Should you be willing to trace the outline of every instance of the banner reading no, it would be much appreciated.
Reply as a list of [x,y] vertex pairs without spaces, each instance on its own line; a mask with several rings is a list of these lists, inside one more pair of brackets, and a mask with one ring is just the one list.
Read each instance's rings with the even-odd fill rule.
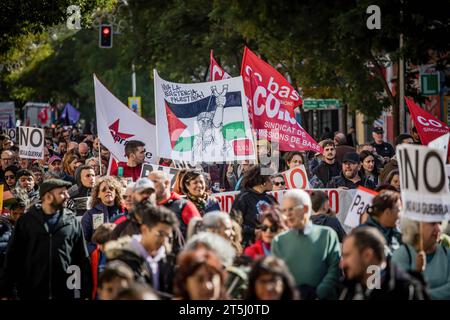
[[402,145],[397,147],[397,158],[399,166],[401,190],[403,204],[406,216],[411,219],[420,221],[433,222],[441,221],[450,219],[450,195],[447,175],[445,169],[445,153],[443,150],[435,149],[423,146],[409,145]]

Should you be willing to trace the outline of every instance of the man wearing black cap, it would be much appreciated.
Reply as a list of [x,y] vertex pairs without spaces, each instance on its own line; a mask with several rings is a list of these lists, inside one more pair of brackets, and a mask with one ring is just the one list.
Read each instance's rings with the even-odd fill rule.
[[41,184],[39,192],[42,203],[33,205],[27,212],[17,220],[16,226],[7,251],[5,264],[0,277],[0,297],[13,297],[14,288],[17,288],[17,295],[19,299],[63,299],[86,298],[91,295],[91,277],[89,257],[87,251],[80,222],[76,220],[75,215],[64,206],[69,198],[67,190],[71,183],[56,179],[50,179]]
[[383,135],[384,131],[382,127],[374,127],[372,131],[372,136],[374,140],[375,141],[371,144],[376,150],[377,154],[384,158],[386,164],[395,154],[395,151],[393,147],[390,143],[386,142],[383,141]]
[[359,185],[370,189],[375,189],[376,185],[370,180],[366,178],[359,175],[361,165],[358,153],[352,153],[348,153],[344,155],[342,163],[342,171],[340,175],[335,177],[328,183],[327,188],[335,188],[356,189]]

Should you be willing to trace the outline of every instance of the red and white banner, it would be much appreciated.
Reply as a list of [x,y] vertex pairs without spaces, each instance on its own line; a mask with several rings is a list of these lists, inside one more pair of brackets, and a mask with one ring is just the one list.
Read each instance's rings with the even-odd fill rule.
[[428,143],[445,134],[450,132],[450,128],[443,122],[442,122],[424,110],[411,99],[412,98],[405,97],[405,99],[415,126],[420,137],[421,141],[423,145],[428,145]]
[[248,100],[249,112],[254,130],[256,131],[256,136],[258,140],[267,140],[279,143],[279,150],[284,151],[303,151],[310,150],[322,153],[322,149],[318,143],[305,131],[297,121],[283,106],[271,92],[266,90],[256,76],[252,76],[250,90],[247,90],[244,82],[244,89]]
[[283,172],[281,173],[286,183],[286,188],[289,189],[308,189],[310,188],[307,173],[305,168],[303,164],[299,166]]
[[[328,195],[329,199],[330,208],[337,214],[336,216],[340,221],[342,225],[344,222],[351,203],[354,195],[356,193],[356,189],[351,190],[337,189],[309,189],[304,191],[310,192],[319,190],[323,191]],[[215,198],[219,202],[221,210],[229,213],[237,195],[241,192],[238,191],[230,191],[232,192],[216,193],[210,195]],[[282,200],[283,195],[287,190],[281,191],[272,191],[267,193],[275,197],[276,201],[277,200],[279,204]]]
[[[251,80],[252,76],[257,77],[262,86],[273,95],[288,112],[294,117],[294,109],[302,104],[302,100],[299,94],[292,86],[277,70],[267,63],[259,58],[249,49],[245,46],[241,70],[241,74],[244,79],[244,86],[250,89]],[[252,97],[254,95],[248,95],[248,98]]]
[[138,140],[144,142],[146,150],[145,158],[145,162],[156,163],[156,127],[148,122],[143,118],[138,115],[131,110],[111,93],[98,79],[94,74],[94,83],[96,110],[97,131],[101,144],[105,146],[118,161],[127,161],[125,154],[125,144],[130,140]]
[[210,55],[210,81],[216,81],[231,78],[231,76],[227,73],[222,68],[216,61],[213,56],[213,50],[211,50]]

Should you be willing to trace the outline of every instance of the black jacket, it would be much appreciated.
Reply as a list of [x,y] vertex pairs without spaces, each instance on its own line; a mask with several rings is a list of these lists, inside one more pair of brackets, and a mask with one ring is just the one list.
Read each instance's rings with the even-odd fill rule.
[[77,216],[82,216],[88,209],[88,200],[92,192],[92,188],[88,188],[83,185],[81,179],[81,171],[78,167],[75,172],[75,176],[76,184],[71,187],[68,191],[70,198],[68,203],[68,207],[75,212]]
[[[109,243],[105,250],[107,261],[119,260],[125,263],[130,267],[134,274],[135,281],[148,284],[153,287],[152,272],[146,260],[132,245],[133,238],[126,236],[115,241]],[[172,254],[165,254],[167,255],[158,262],[159,284],[159,290],[155,290],[161,299],[168,299],[172,297],[173,287],[173,282],[175,273],[176,257]]]
[[342,171],[340,175],[335,177],[327,184],[327,188],[334,188],[345,187],[349,189],[355,189],[359,186],[360,186],[371,189],[375,189],[376,185],[370,180],[364,177],[361,177],[361,180],[356,183],[354,183],[350,180],[344,177]]
[[321,180],[324,185],[326,185],[330,182],[333,177],[338,176],[341,172],[341,165],[336,161],[332,164],[331,165],[323,161],[311,172],[315,175]]
[[346,235],[346,233],[341,224],[339,220],[335,216],[331,216],[327,214],[320,214],[316,215],[312,215],[311,218],[312,223],[319,225],[327,226],[333,229],[337,234],[340,242],[342,243],[343,240]]
[[429,296],[426,291],[426,285],[422,277],[418,274],[414,276],[408,273],[394,264],[388,262],[385,270],[381,272],[380,289],[363,289],[360,283],[355,281],[343,281],[341,289],[342,289],[339,300],[430,300]]
[[235,200],[232,206],[232,210],[236,210],[241,212],[243,217],[243,242],[245,247],[254,242],[255,240],[255,230],[258,225],[262,223],[261,219],[262,215],[266,209],[272,205],[277,203],[276,199],[272,196],[268,194],[264,193],[259,193],[251,189],[247,188],[247,189],[242,190]]
[[[18,299],[72,299],[76,297],[87,298],[91,293],[91,280],[90,263],[80,222],[76,220],[75,215],[69,209],[64,209],[52,232],[48,231],[48,226],[44,219],[44,214],[39,203],[30,208],[28,212],[19,218],[17,222],[7,250],[5,264],[0,276],[0,296],[12,297],[14,287],[17,288]],[[76,271],[67,270],[71,266],[79,267],[81,280],[79,293],[73,289],[69,289],[67,283],[74,283]]]

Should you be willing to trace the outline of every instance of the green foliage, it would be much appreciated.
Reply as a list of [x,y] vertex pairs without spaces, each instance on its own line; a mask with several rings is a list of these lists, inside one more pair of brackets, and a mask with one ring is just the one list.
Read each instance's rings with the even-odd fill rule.
[[[399,0],[364,0],[334,1],[330,0],[276,1],[262,0],[258,1],[218,0],[211,1],[187,0],[133,0],[126,7],[119,0],[69,1],[82,7],[82,31],[75,32],[64,29],[68,1],[58,1],[58,5],[52,6],[53,1],[38,1],[32,6],[6,0],[8,14],[4,23],[9,25],[1,35],[0,55],[9,61],[21,61],[20,67],[12,71],[0,71],[0,98],[24,101],[28,99],[61,102],[69,101],[80,106],[84,118],[94,117],[94,94],[92,80],[93,72],[124,104],[131,93],[131,64],[135,63],[137,76],[137,94],[142,97],[144,117],[154,116],[153,71],[155,67],[163,78],[177,82],[197,82],[207,80],[210,50],[214,49],[215,57],[228,72],[235,76],[239,75],[243,46],[248,46],[287,76],[305,97],[342,99],[353,110],[359,110],[370,118],[376,118],[383,108],[398,104],[398,98],[388,91],[380,70],[389,63],[387,56],[394,62],[402,54],[408,63],[420,64],[429,61],[429,48],[440,57],[441,64],[446,65],[445,57],[440,54],[449,52],[448,31],[449,20],[444,1],[429,0],[424,7],[405,0],[403,5]],[[98,28],[88,28],[95,20],[92,15],[100,7],[103,14],[112,14],[116,24],[120,22],[120,34],[114,34],[113,49],[98,49]],[[381,8],[382,30],[369,30],[366,25],[368,5],[377,4]],[[400,32],[405,35],[405,47],[401,53],[398,49]],[[11,14],[16,10],[20,10],[18,17]],[[409,86],[407,93],[415,93]],[[400,14],[401,8],[404,12],[402,21]],[[58,29],[53,27],[59,23],[62,27]]]

